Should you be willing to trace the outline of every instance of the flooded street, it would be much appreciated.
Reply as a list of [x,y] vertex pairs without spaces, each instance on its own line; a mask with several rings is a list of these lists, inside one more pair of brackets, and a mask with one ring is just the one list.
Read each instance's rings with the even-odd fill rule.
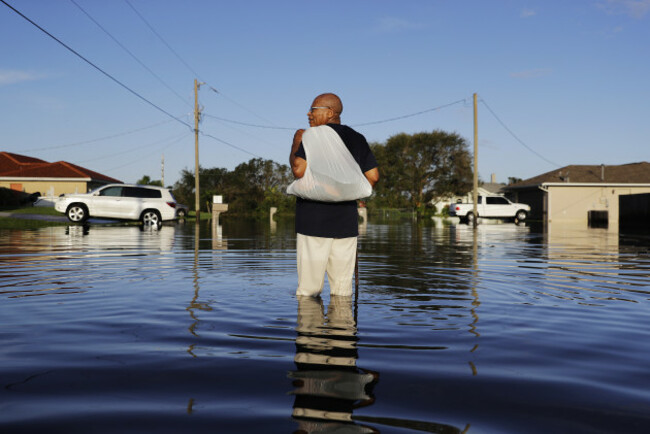
[[625,236],[609,230],[552,226],[546,229],[510,224],[481,224],[476,228],[456,224],[371,221],[359,229],[359,291],[356,298],[330,297],[327,285],[322,299],[296,298],[295,236],[292,219],[273,223],[222,218],[221,227],[213,228],[209,222],[165,225],[155,231],[133,226],[53,227],[30,231],[0,230],[0,432],[135,432],[246,432],[447,433],[650,432],[650,319],[650,239],[646,236]]

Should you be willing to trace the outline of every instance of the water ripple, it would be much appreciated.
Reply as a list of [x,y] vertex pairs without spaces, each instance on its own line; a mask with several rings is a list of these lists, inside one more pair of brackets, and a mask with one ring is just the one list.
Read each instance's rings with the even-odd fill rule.
[[[322,299],[296,299],[295,237],[289,223],[274,228],[241,221],[214,231],[209,226],[171,225],[154,232],[132,227],[49,228],[45,230],[0,232],[0,338],[3,342],[0,390],[11,399],[1,400],[0,427],[3,431],[76,431],[79,426],[109,433],[117,420],[130,422],[133,431],[189,431],[259,432],[259,427],[273,426],[280,433],[326,426],[380,431],[499,432],[562,432],[569,426],[590,433],[614,428],[631,433],[649,425],[647,381],[650,334],[646,319],[650,292],[650,257],[634,240],[599,231],[554,229],[539,234],[522,225],[482,225],[475,231],[463,225],[435,227],[409,223],[367,225],[359,240],[359,297],[343,300],[325,294]],[[326,404],[338,410],[324,411]]]

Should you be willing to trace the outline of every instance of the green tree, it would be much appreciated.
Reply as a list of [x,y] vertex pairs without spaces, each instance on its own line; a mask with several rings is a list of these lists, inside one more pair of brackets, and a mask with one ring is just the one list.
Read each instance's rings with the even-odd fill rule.
[[396,158],[394,155],[389,155],[389,151],[385,145],[378,143],[371,143],[370,147],[378,163],[380,174],[380,180],[374,189],[373,196],[368,201],[369,205],[379,208],[404,208],[409,207],[409,201],[405,194],[403,194],[399,169],[392,164]]
[[[207,204],[212,202],[213,195],[222,195],[225,202],[229,204],[229,215],[236,214],[261,214],[268,213],[269,206],[276,206],[279,210],[287,210],[291,209],[295,200],[287,196],[284,191],[292,179],[291,172],[287,165],[281,165],[269,160],[257,158],[240,164],[232,171],[222,168],[207,169],[199,167],[200,193],[200,206],[203,210],[207,210]],[[194,172],[185,169],[181,173],[181,179],[175,184],[173,192],[177,200],[188,205],[194,210],[195,198],[195,185]]]
[[265,160],[258,158],[240,164],[231,172],[227,174],[224,196],[232,210],[236,212],[249,213],[255,212],[264,200],[266,190],[282,183],[282,176],[277,171],[281,166],[269,160]]
[[163,187],[161,180],[152,180],[149,175],[144,175],[141,179],[136,182],[136,184],[141,185],[151,185]]
[[372,148],[379,165],[381,177],[371,204],[378,206],[401,207],[407,206],[415,210],[422,210],[433,198],[452,194],[459,195],[468,192],[472,185],[471,158],[466,141],[458,134],[435,130],[411,135],[403,133],[390,137],[385,145],[373,144]]
[[[200,208],[205,211],[207,210],[207,203],[212,203],[212,199],[213,195],[220,195],[224,194],[226,177],[228,173],[227,169],[219,168],[215,168],[207,169],[199,166],[199,189],[200,195],[199,200]],[[174,184],[173,193],[177,201],[187,205],[193,210],[195,210],[195,176],[193,172],[183,168],[180,179]]]

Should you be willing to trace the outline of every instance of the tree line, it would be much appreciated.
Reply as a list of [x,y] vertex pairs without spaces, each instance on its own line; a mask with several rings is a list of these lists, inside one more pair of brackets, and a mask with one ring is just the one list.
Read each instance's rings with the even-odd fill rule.
[[[471,190],[473,177],[471,156],[466,140],[457,134],[437,130],[409,135],[404,133],[392,136],[384,143],[370,143],[371,148],[377,160],[380,172],[380,181],[375,187],[373,195],[364,201],[369,208],[407,208],[423,213],[433,198],[465,194]],[[214,195],[222,195],[225,203],[229,204],[229,214],[263,215],[268,214],[270,207],[278,207],[278,213],[292,213],[295,209],[295,198],[285,193],[286,187],[294,180],[289,166],[260,158],[255,158],[237,166],[233,171],[222,168],[199,168],[200,206],[202,211],[208,211]],[[195,204],[194,189],[195,184],[194,171],[183,169],[179,180],[174,185],[172,191],[177,200],[193,209]],[[146,176],[137,182],[146,184],[161,183]]]
[[[270,207],[275,206],[280,213],[292,212],[295,207],[295,199],[285,194],[284,191],[293,178],[289,165],[282,165],[269,160],[255,158],[240,164],[233,170],[222,168],[209,168],[199,167],[199,203],[202,211],[209,211],[215,194],[223,196],[224,202],[229,204],[229,215],[237,214],[244,215],[259,215],[268,214]],[[172,191],[177,201],[186,204],[194,211],[195,205],[195,180],[194,171],[183,169],[179,180],[174,185]]]
[[464,194],[472,190],[473,182],[472,160],[466,140],[456,133],[450,133],[440,130],[409,135],[404,133],[391,136],[385,144],[377,143],[370,144],[380,169],[380,179],[368,204],[379,208],[406,208],[423,213],[432,199]]

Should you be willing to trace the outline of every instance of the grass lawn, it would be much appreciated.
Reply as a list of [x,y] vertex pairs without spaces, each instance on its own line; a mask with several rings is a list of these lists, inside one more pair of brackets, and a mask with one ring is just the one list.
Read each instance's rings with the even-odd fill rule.
[[[203,210],[200,214],[200,219],[203,220],[208,220],[212,218],[212,214],[208,212],[203,212]],[[196,219],[196,212],[194,211],[189,211],[186,220],[191,221],[195,221]]]
[[21,218],[20,215],[33,215],[56,216],[62,216],[64,215],[56,211],[51,207],[35,207],[31,206],[23,207],[4,207],[0,207],[0,213],[4,213],[0,217],[0,229],[35,229],[53,226],[64,226],[70,224],[65,221],[51,221],[25,218]]
[[[58,212],[52,207],[38,207],[28,206],[26,207],[0,207],[0,213],[9,215],[0,215],[0,229],[32,229],[53,226],[67,226],[73,224],[66,220],[64,221],[50,221],[26,218],[20,217],[26,215],[33,215],[56,216],[64,217],[64,214]],[[201,212],[201,220],[204,221],[208,220],[212,217],[211,213],[205,212]],[[195,213],[190,211],[186,219],[187,222],[195,222]],[[113,225],[140,224],[136,222],[120,222],[118,223],[109,223]]]
[[0,212],[15,214],[25,214],[48,215],[52,215],[63,216],[63,214],[58,212],[52,207],[43,207],[39,206],[37,207],[31,206],[26,207],[0,207]]

